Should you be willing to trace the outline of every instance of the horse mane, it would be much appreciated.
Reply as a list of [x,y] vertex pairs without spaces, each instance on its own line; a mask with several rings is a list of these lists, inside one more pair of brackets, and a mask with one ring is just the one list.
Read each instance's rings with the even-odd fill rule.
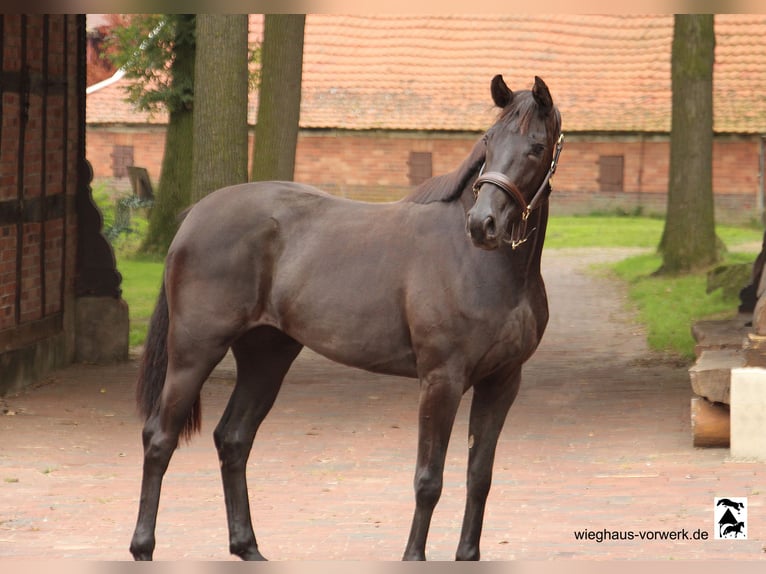
[[467,185],[478,172],[485,159],[486,149],[484,137],[482,137],[474,146],[470,154],[460,165],[457,169],[449,173],[431,178],[422,183],[413,191],[400,201],[404,202],[410,202],[422,204],[437,202],[451,202],[460,198]]

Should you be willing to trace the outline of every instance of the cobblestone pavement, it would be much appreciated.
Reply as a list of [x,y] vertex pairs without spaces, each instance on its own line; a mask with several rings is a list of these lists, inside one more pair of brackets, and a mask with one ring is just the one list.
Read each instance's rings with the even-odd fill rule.
[[[543,264],[553,316],[542,344],[525,368],[523,386],[500,441],[482,542],[484,560],[609,559],[763,559],[766,530],[766,469],[763,464],[730,460],[728,449],[697,449],[692,446],[689,406],[691,392],[686,367],[647,352],[642,331],[634,323],[619,285],[587,270],[590,264],[623,257],[624,250],[555,250],[546,252]],[[412,380],[374,375],[342,367],[304,350],[291,371],[275,406],[259,433],[249,464],[251,504],[261,550],[272,560],[397,560],[402,552],[412,514],[417,384]],[[29,392],[0,399],[0,558],[126,560],[136,514],[141,465],[140,424],[133,405],[136,357],[127,364],[111,366],[76,365],[57,372]],[[204,434],[176,452],[165,480],[157,532],[157,560],[229,560],[222,489],[211,434],[231,390],[232,366],[224,361],[203,389]],[[460,410],[449,452],[443,497],[434,516],[428,548],[429,559],[448,560],[453,558],[463,511],[468,393]],[[713,497],[748,496],[748,540],[713,541]],[[634,536],[634,540],[577,540],[573,532],[586,530],[594,536]],[[691,540],[659,540],[673,531]]]

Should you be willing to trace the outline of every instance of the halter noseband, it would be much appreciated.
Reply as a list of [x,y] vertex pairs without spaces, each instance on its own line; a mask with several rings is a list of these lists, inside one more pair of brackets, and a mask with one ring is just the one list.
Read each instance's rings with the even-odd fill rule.
[[564,143],[564,136],[562,132],[557,141],[551,165],[543,181],[531,201],[527,203],[523,195],[517,186],[504,174],[500,172],[494,172],[482,173],[486,164],[482,166],[480,173],[473,186],[474,197],[477,198],[481,186],[486,183],[493,184],[504,192],[522,209],[521,221],[513,224],[509,243],[514,250],[527,241],[534,229],[527,233],[527,224],[530,213],[549,195],[551,190],[549,183],[556,170],[558,161]]

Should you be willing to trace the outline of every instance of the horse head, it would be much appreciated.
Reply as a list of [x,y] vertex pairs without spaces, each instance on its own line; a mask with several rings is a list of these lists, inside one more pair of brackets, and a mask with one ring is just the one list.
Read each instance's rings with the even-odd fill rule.
[[508,242],[515,249],[527,239],[526,223],[529,216],[546,199],[550,189],[549,180],[555,170],[558,154],[561,148],[561,119],[547,86],[540,77],[535,77],[534,88],[513,93],[500,75],[496,75],[491,82],[491,93],[495,105],[501,109],[498,119],[485,135],[486,153],[485,163],[474,185],[475,203],[468,212],[466,226],[474,245],[486,249],[495,249]]

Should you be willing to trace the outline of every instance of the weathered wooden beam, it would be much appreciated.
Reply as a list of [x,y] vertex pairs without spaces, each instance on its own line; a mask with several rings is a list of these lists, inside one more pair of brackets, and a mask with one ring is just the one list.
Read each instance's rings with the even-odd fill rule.
[[744,356],[741,349],[720,349],[716,350],[704,350],[693,366],[689,368],[689,373],[693,392],[697,395],[705,398],[712,402],[718,402],[729,404],[731,369],[743,367],[745,363]]

